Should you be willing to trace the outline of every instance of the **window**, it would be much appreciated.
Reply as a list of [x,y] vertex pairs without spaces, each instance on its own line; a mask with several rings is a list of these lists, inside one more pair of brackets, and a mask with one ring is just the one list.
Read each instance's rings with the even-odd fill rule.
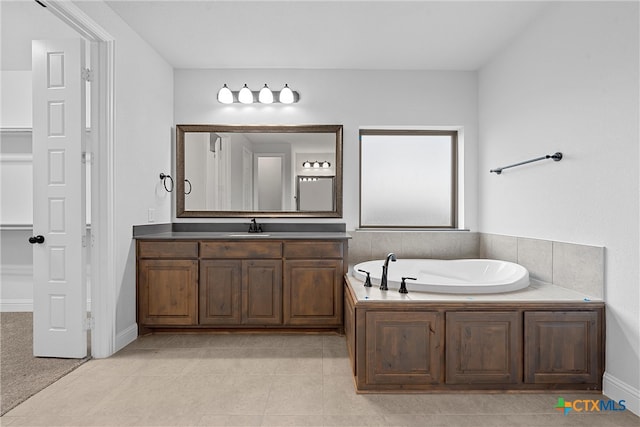
[[360,130],[360,227],[453,228],[457,227],[457,131],[385,130]]

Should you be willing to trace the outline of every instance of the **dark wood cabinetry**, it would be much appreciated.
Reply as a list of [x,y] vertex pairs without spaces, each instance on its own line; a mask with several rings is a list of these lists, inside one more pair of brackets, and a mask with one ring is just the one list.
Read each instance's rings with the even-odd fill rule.
[[342,278],[345,272],[343,258],[346,251],[346,240],[317,240],[309,241],[263,240],[234,241],[218,240],[141,240],[137,241],[138,269],[138,325],[144,333],[152,329],[187,327],[193,330],[211,328],[322,328],[342,330]]
[[382,312],[372,311],[366,313],[366,346],[364,350],[366,359],[366,369],[357,373],[367,385],[395,385],[410,386],[418,384],[436,384],[441,383],[444,348],[442,341],[442,314],[434,312]]
[[467,384],[490,383],[494,384],[507,383],[514,384],[520,382],[521,372],[522,346],[522,330],[521,313],[517,312],[446,312],[446,384]]
[[604,302],[530,302],[526,301],[502,302],[475,302],[388,300],[357,299],[347,279],[344,302],[347,345],[357,389],[364,392],[390,391],[539,390],[601,390],[604,370]]
[[597,312],[589,311],[568,312],[564,311],[551,312],[547,311],[525,312],[525,355],[524,359],[525,379],[526,383],[543,384],[599,384],[603,370],[603,360],[602,325]]
[[298,241],[284,243],[284,293],[283,304],[284,324],[288,325],[305,326],[329,325],[342,326],[343,322],[343,292],[344,258],[345,248],[342,242],[326,242]]
[[198,321],[197,303],[198,277],[198,248],[196,242],[158,242],[152,245],[142,242],[138,242],[138,284],[137,295],[139,323],[143,325],[183,326],[196,325]]

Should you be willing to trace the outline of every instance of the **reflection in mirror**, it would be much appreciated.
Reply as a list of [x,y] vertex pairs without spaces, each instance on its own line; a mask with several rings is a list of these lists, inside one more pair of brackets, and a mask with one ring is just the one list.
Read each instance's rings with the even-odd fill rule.
[[[177,125],[177,217],[296,217],[342,217],[342,125],[278,126],[184,125]],[[315,181],[300,179],[315,178]]]
[[298,176],[297,199],[298,204],[296,208],[300,211],[330,211],[334,209],[333,177],[319,176],[312,177],[304,176]]

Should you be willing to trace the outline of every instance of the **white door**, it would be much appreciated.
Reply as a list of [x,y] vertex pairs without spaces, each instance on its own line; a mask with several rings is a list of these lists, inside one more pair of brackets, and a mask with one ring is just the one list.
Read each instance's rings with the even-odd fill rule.
[[34,283],[33,347],[35,356],[81,358],[87,356],[86,311],[86,255],[83,239],[85,235],[85,167],[82,158],[85,147],[85,86],[82,76],[85,49],[83,39],[32,42],[33,95],[34,235],[29,241],[33,243]]

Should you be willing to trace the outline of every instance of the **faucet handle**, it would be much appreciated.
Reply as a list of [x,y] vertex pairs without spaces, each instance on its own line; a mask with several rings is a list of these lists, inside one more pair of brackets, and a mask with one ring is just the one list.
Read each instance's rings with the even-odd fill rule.
[[366,274],[366,278],[364,283],[364,287],[372,287],[370,276],[370,273],[371,272],[360,269],[358,269],[358,271]]
[[409,277],[402,277],[401,280],[401,285],[399,291],[399,293],[407,294],[408,292],[407,287],[406,289],[406,284],[405,280],[417,280],[417,278]]

